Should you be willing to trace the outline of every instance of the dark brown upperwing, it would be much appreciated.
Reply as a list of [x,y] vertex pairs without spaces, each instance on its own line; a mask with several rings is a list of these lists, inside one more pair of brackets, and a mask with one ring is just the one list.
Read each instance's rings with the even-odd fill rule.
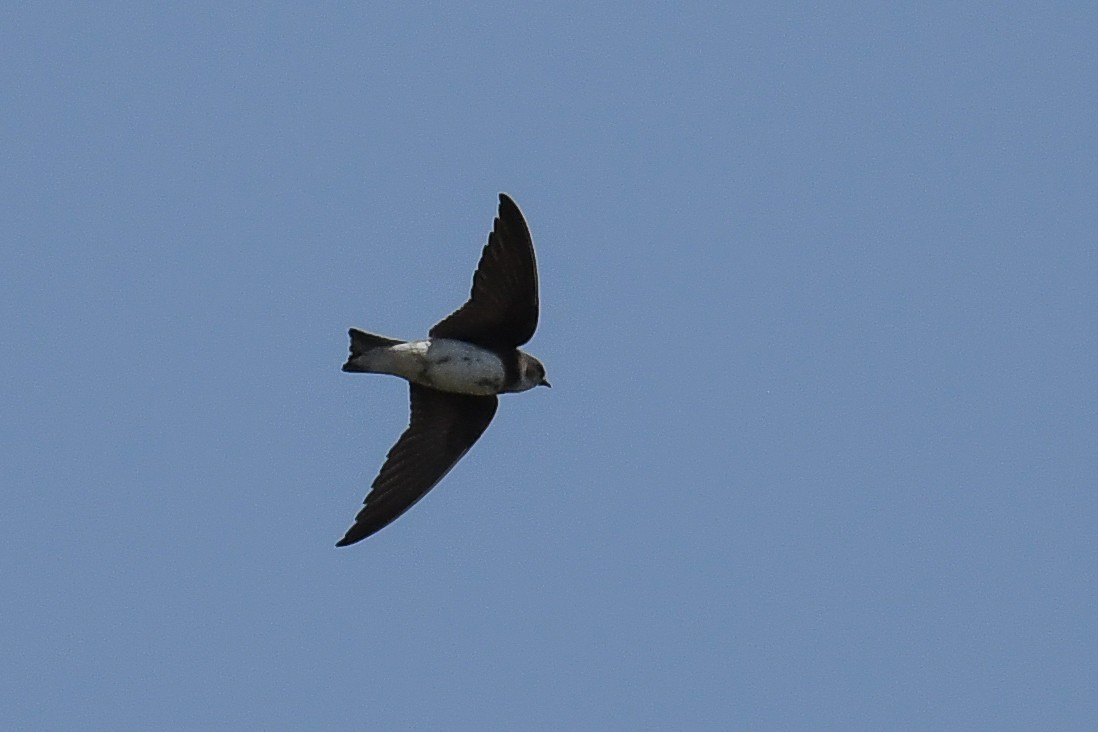
[[499,212],[475,273],[470,298],[463,306],[434,326],[429,333],[431,337],[459,339],[492,349],[515,349],[530,340],[536,329],[539,313],[538,280],[535,255],[530,234],[523,216],[516,204],[505,194],[500,194]]
[[421,385],[410,384],[410,424],[390,451],[364,502],[366,506],[358,513],[354,524],[335,546],[347,546],[368,537],[391,523],[418,501],[441,480],[484,432],[496,412],[498,401],[496,396],[473,396],[438,391]]

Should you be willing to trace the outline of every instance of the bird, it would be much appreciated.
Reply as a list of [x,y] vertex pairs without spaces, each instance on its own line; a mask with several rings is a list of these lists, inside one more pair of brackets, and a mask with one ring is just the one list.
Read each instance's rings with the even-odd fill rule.
[[532,239],[525,218],[515,202],[506,193],[500,193],[498,213],[474,274],[469,300],[429,329],[427,339],[404,341],[350,328],[350,355],[342,368],[343,372],[391,374],[409,381],[410,423],[389,452],[352,526],[335,546],[349,546],[371,536],[396,520],[442,480],[485,431],[497,411],[498,394],[524,392],[539,386],[550,387],[543,363],[519,348],[533,337],[539,321],[538,273]]

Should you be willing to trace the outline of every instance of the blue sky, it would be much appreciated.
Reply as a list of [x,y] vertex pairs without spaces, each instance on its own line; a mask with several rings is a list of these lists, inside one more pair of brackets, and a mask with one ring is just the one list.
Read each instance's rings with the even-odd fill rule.
[[[1098,726],[1098,241],[1097,10],[1089,3],[764,4],[320,4],[10,4],[0,11],[0,343],[0,464],[3,476],[0,725],[7,730],[420,729],[1090,730]],[[407,390],[397,379],[341,374],[349,325],[412,339],[463,302],[501,190],[518,200],[534,233],[541,273],[542,325],[528,349],[545,361],[554,388],[505,397],[490,430],[438,488],[393,526],[357,546],[336,550],[387,450],[407,423]]]

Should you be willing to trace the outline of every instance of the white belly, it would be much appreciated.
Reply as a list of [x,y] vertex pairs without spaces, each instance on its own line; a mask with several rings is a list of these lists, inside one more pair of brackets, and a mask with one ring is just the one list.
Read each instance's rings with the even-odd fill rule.
[[387,349],[391,357],[392,373],[417,383],[444,391],[476,395],[488,395],[500,393],[505,377],[503,365],[499,357],[491,352],[461,341],[446,339],[432,339],[425,341],[415,341],[393,346]]

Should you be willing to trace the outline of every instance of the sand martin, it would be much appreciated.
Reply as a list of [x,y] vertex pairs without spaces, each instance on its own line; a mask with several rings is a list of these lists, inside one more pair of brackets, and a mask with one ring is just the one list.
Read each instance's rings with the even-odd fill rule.
[[499,194],[499,209],[474,276],[470,298],[464,305],[431,328],[426,340],[403,341],[350,329],[350,355],[342,371],[390,374],[410,381],[410,424],[389,452],[354,523],[336,546],[348,546],[377,532],[402,515],[442,479],[487,428],[497,409],[497,394],[526,391],[540,385],[549,386],[541,361],[517,348],[532,338],[539,318],[538,278],[534,250],[528,227],[517,205],[506,194]]

